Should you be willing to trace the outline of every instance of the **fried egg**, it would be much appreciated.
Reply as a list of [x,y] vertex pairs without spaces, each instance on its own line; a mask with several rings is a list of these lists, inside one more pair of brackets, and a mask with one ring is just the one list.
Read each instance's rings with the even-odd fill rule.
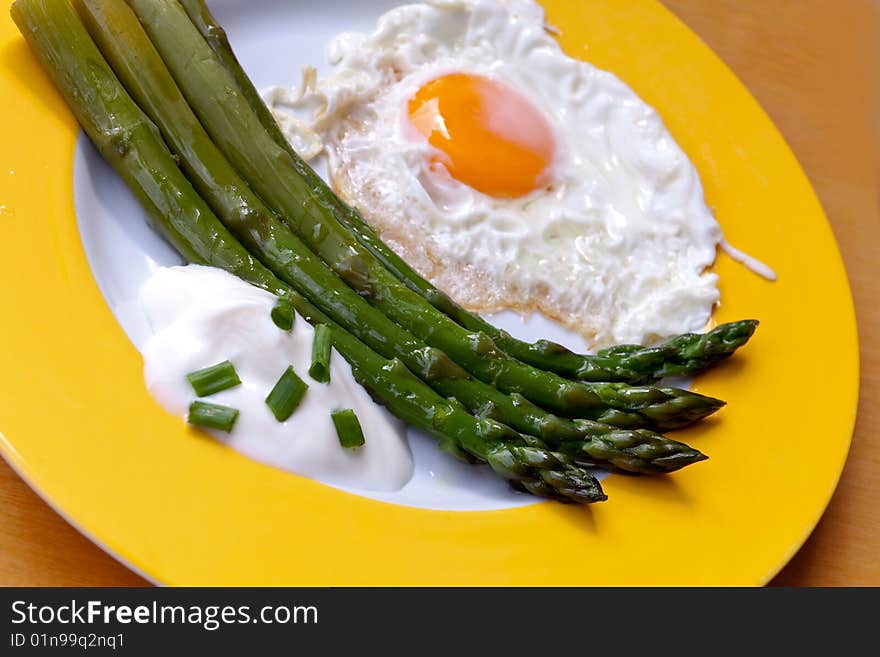
[[384,240],[429,280],[471,311],[539,312],[584,336],[595,348],[615,343],[648,343],[662,337],[704,328],[719,297],[716,275],[708,271],[723,233],[705,203],[698,173],[654,111],[616,76],[564,54],[545,22],[541,6],[528,0],[461,0],[403,5],[382,16],[374,33],[342,33],[328,46],[331,74],[318,80],[311,71],[298,92],[272,91],[267,97],[275,110],[311,108],[305,124],[279,111],[294,144],[307,145],[308,154],[326,151],[330,179],[338,194],[358,209]]

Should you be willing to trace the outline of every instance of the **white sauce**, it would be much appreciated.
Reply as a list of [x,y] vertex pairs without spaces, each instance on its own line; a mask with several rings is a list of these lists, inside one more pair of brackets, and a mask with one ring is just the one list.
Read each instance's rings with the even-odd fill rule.
[[720,244],[721,250],[734,260],[741,264],[754,273],[764,278],[769,281],[774,282],[777,280],[777,275],[774,270],[764,263],[753,257],[734,247],[725,240],[722,240]]
[[[158,269],[142,286],[139,300],[155,332],[143,349],[146,384],[150,392],[168,412],[184,418],[195,394],[185,376],[190,372],[227,360],[232,361],[243,385],[212,395],[204,400],[235,408],[241,411],[232,433],[208,432],[223,443],[254,460],[333,485],[379,491],[398,490],[411,479],[414,464],[405,438],[405,426],[372,400],[352,376],[349,366],[334,350],[331,362],[331,383],[324,385],[308,377],[314,329],[299,316],[290,334],[277,328],[270,317],[276,297],[218,269],[193,265]],[[310,387],[291,419],[279,424],[264,402],[265,398],[289,364]],[[361,424],[366,442],[362,448],[350,449],[341,448],[329,412],[339,408],[353,408]]]

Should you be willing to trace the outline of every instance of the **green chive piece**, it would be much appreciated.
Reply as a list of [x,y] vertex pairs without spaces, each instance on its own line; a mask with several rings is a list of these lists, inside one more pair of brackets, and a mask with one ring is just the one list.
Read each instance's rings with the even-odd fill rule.
[[197,396],[204,397],[209,396],[221,391],[238,386],[241,382],[232,363],[227,360],[212,366],[187,374],[186,377],[191,384]]
[[237,409],[196,400],[191,403],[187,419],[188,424],[209,428],[225,431],[227,433],[231,431],[238,417],[239,413]]
[[278,301],[271,311],[271,317],[276,326],[282,330],[287,331],[292,330],[294,324],[295,318],[294,308],[289,300],[285,298],[279,298]]
[[300,403],[307,390],[308,386],[295,372],[292,366],[287,368],[265,400],[267,405],[280,423],[287,420],[293,413]]
[[330,326],[322,324],[316,325],[312,346],[312,359],[309,374],[313,380],[323,383],[330,383],[330,378],[331,338],[332,338]]
[[364,445],[365,441],[361,426],[355,412],[351,409],[335,410],[330,414],[335,427],[339,441],[342,447],[348,449],[358,447]]

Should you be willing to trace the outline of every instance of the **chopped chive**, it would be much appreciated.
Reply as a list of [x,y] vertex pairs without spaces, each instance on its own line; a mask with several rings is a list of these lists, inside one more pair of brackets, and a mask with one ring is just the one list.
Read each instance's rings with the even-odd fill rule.
[[365,441],[361,426],[357,417],[352,409],[335,410],[330,414],[335,427],[340,444],[344,448],[352,448],[364,445]]
[[312,359],[309,374],[315,381],[326,383],[330,383],[331,334],[331,330],[329,326],[322,324],[316,325],[312,346]]
[[295,315],[293,307],[290,301],[285,298],[279,298],[276,304],[271,311],[271,317],[276,326],[282,330],[286,331],[290,331],[293,327],[295,319]]
[[186,376],[197,396],[202,397],[209,396],[221,391],[240,385],[241,382],[232,363],[227,360],[209,367],[189,373]]
[[308,386],[295,372],[292,366],[287,368],[266,398],[265,402],[279,422],[287,420],[293,413],[300,403],[307,390]]
[[238,417],[239,413],[237,409],[196,400],[191,403],[187,418],[187,422],[193,425],[225,431],[227,433],[231,431]]

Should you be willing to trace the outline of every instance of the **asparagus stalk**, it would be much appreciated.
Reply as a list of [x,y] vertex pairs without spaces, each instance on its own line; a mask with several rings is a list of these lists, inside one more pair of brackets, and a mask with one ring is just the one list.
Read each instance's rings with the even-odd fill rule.
[[533,446],[510,428],[489,419],[479,419],[467,413],[462,406],[439,396],[410,373],[401,363],[384,359],[339,327],[248,255],[244,248],[230,235],[177,168],[172,155],[154,127],[126,93],[66,0],[16,0],[10,11],[15,22],[81,124],[106,159],[114,166],[134,193],[142,200],[169,241],[192,261],[224,268],[263,288],[286,296],[309,323],[330,325],[337,350],[347,359],[370,394],[401,418],[437,437],[441,443],[449,441],[489,464],[500,474],[519,486],[548,498],[585,503],[606,499],[598,483],[589,472],[575,465],[570,457]]
[[625,352],[604,351],[594,355],[577,354],[556,343],[544,340],[532,343],[519,340],[479,316],[464,309],[426,280],[381,240],[355,209],[347,204],[309,167],[304,164],[282,133],[277,123],[237,59],[223,29],[218,23],[203,0],[180,0],[183,6],[195,26],[236,81],[238,88],[268,134],[281,148],[285,149],[302,172],[309,187],[334,210],[340,223],[401,282],[466,329],[487,334],[501,350],[524,363],[565,376],[591,382],[621,382],[637,384],[651,383],[667,376],[686,377],[711,367],[731,355],[749,340],[758,324],[755,320],[745,320],[721,325],[706,334],[683,334],[654,347],[637,346]]
[[398,281],[339,224],[331,207],[310,187],[303,176],[307,165],[293,160],[288,152],[273,141],[236,88],[236,82],[213,53],[176,0],[128,0],[210,137],[252,187],[328,265],[362,296],[391,319],[428,344],[444,352],[473,375],[507,393],[517,392],[545,409],[564,416],[606,420],[626,426],[637,426],[674,416],[678,427],[706,416],[724,406],[722,401],[680,389],[573,382],[527,365],[498,350],[488,335],[467,331]]
[[[341,312],[332,304],[325,306],[334,317],[353,332],[372,327],[362,335],[365,341],[385,355],[399,357],[445,397],[453,397],[484,417],[491,417],[522,432],[539,436],[553,446],[570,439],[569,452],[587,454],[608,443],[606,428],[596,423],[578,424],[547,414],[519,396],[507,396],[487,384],[474,380],[461,372],[451,377],[432,377],[423,367],[429,362],[434,370],[442,356],[423,358],[431,349],[408,334],[343,284],[260,202],[218,151],[194,116],[129,8],[119,0],[78,0],[77,5],[86,25],[129,91],[159,125],[166,140],[181,156],[181,162],[221,220],[280,276],[319,302],[328,297],[315,290],[335,289],[346,307]],[[650,432],[635,434],[614,429],[628,449],[647,441],[668,446],[679,455],[678,467],[704,459],[703,455],[688,446]],[[645,459],[645,473],[663,469]],[[296,255],[295,259],[278,259],[279,253]],[[588,462],[595,464],[601,461],[594,453]],[[352,312],[357,314],[355,323],[348,320]],[[606,459],[605,464],[615,468],[614,462]],[[443,369],[450,370],[453,366],[447,362]],[[378,335],[386,339],[375,342]]]
[[[275,141],[290,152],[293,158],[300,159],[292,149],[280,129],[274,117],[236,57],[223,28],[216,20],[203,0],[179,0],[194,25],[235,80],[238,88],[264,127]],[[333,197],[340,207],[348,207],[335,195]],[[323,180],[315,174],[315,184],[324,185]]]

